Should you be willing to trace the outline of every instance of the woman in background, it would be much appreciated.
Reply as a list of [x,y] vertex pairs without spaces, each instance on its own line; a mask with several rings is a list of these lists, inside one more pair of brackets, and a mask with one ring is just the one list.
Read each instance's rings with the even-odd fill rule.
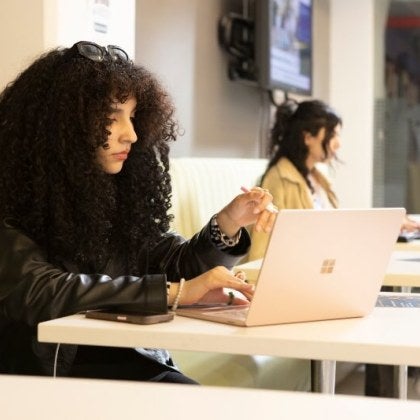
[[[273,203],[280,209],[325,209],[338,207],[338,201],[329,181],[316,167],[317,163],[325,163],[330,164],[337,159],[336,153],[340,146],[340,132],[342,125],[342,120],[339,115],[324,102],[317,100],[298,102],[289,100],[277,107],[274,125],[271,131],[269,153],[270,157],[268,167],[262,178],[261,186],[273,195]],[[382,365],[366,365],[365,394],[372,396],[393,396],[393,367]],[[252,241],[248,261],[263,258],[268,243],[269,235],[258,226],[254,226],[252,233]],[[401,226],[401,231],[414,231],[419,229],[419,223],[405,216]]]
[[[340,132],[342,124],[341,118],[329,107],[323,102],[316,100],[305,101],[300,103],[289,100],[277,107],[274,126],[271,131],[269,152],[270,156],[269,163],[266,171],[262,177],[261,186],[273,195],[273,203],[280,209],[289,209],[336,208],[338,204],[337,198],[327,178],[317,169],[316,164],[321,162],[329,163],[336,158],[336,152],[340,146]],[[252,242],[248,260],[253,260],[262,258],[265,252],[269,236],[258,227],[254,227],[252,234]]]

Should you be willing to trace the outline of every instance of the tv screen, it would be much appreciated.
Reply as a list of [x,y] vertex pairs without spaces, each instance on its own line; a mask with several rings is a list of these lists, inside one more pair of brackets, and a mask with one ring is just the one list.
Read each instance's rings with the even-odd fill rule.
[[256,61],[257,81],[262,88],[269,90],[279,89],[304,95],[312,95],[312,0],[255,0],[255,49],[254,53]]

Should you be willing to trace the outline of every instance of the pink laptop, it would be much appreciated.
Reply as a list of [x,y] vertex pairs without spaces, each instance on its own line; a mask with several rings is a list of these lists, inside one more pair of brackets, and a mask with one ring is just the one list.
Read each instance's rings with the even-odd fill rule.
[[405,211],[403,208],[372,208],[368,209],[296,210],[281,210],[278,214],[260,270],[253,300],[248,307],[181,307],[176,311],[178,315],[243,326],[254,326],[366,316],[373,310],[381,287],[386,270],[398,236]]

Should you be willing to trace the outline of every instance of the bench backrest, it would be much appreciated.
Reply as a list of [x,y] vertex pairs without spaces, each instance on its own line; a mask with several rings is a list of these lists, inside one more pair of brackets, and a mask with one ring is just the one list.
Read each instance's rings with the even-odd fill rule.
[[189,238],[203,227],[210,219],[213,214],[220,210],[236,196],[241,193],[240,187],[245,186],[249,188],[258,184],[260,179],[266,168],[267,164],[267,159],[227,158],[211,158],[188,157],[184,158],[172,158],[170,164],[173,191],[172,200],[172,213],[174,217],[171,228],[185,237]]

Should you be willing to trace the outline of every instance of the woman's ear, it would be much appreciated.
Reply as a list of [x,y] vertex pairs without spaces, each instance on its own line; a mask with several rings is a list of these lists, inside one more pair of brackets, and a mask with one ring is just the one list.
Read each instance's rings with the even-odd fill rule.
[[303,137],[305,145],[308,146],[310,145],[312,141],[314,136],[309,132],[308,131],[304,131],[303,133]]
[[310,145],[317,144],[322,144],[325,138],[325,131],[326,133],[325,127],[321,127],[316,134],[316,135],[311,134],[309,131],[303,131],[304,141],[304,142],[307,147],[310,147]]

